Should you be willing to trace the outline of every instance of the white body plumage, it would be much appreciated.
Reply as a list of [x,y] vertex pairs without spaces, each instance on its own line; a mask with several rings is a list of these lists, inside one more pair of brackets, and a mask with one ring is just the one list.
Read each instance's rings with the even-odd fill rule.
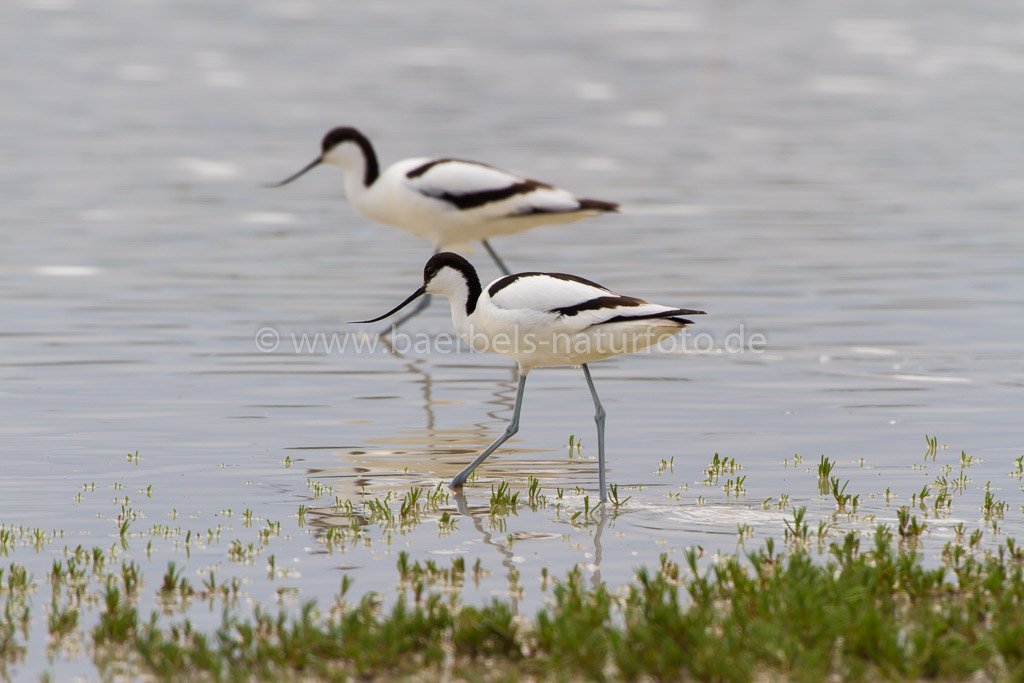
[[512,419],[504,433],[452,479],[451,488],[460,488],[476,467],[517,431],[527,375],[535,367],[570,365],[582,366],[595,406],[595,420],[598,430],[599,481],[601,501],[606,501],[604,442],[605,415],[592,380],[588,364],[611,356],[638,351],[669,337],[693,322],[680,316],[703,314],[699,311],[654,304],[632,297],[618,295],[595,283],[576,276],[559,273],[521,273],[496,279],[484,291],[473,266],[457,254],[445,252],[432,257],[424,268],[424,284],[403,302],[384,315],[363,322],[376,322],[390,316],[425,294],[442,294],[450,300],[453,323],[460,336],[476,350],[503,353],[518,362],[520,378]]
[[495,280],[482,290],[471,313],[466,313],[469,289],[460,273],[442,272],[428,284],[426,292],[447,295],[451,303],[453,325],[461,337],[475,350],[502,353],[516,361],[521,374],[526,375],[534,367],[578,366],[614,356],[641,351],[682,330],[689,323],[678,316],[694,312],[620,296],[594,283],[556,273],[529,273],[506,276]]
[[435,250],[458,249],[476,241],[522,232],[539,226],[570,222],[618,209],[615,203],[578,198],[568,191],[476,162],[442,158],[413,158],[399,161],[380,172],[375,151],[367,138],[354,128],[340,127],[328,132],[321,144],[322,154],[305,168],[275,186],[287,184],[322,162],[342,167],[346,195],[356,209],[370,219],[397,227],[431,242]]

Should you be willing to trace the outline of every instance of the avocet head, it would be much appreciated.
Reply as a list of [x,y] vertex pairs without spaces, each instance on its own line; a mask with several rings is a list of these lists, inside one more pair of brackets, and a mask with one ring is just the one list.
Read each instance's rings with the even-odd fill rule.
[[305,167],[285,180],[270,185],[270,187],[279,187],[292,182],[322,163],[334,164],[346,170],[358,168],[359,163],[365,163],[366,167],[365,184],[370,185],[379,173],[376,156],[369,139],[354,127],[343,126],[332,129],[322,138],[320,155]]
[[471,289],[470,283],[479,283],[478,278],[474,268],[466,259],[459,255],[451,252],[443,252],[434,255],[428,261],[424,269],[424,287],[426,293],[439,294],[450,296]]
[[468,313],[474,308],[481,291],[479,280],[474,268],[466,259],[452,252],[442,252],[430,257],[424,268],[423,285],[400,304],[386,313],[373,319],[353,322],[362,323],[371,323],[380,321],[396,313],[424,294],[441,294],[453,299],[465,297]]
[[376,174],[376,158],[371,144],[367,137],[353,127],[337,127],[328,132],[324,137],[321,143],[321,160],[325,163],[330,163],[346,169],[353,168],[361,161],[372,162]]

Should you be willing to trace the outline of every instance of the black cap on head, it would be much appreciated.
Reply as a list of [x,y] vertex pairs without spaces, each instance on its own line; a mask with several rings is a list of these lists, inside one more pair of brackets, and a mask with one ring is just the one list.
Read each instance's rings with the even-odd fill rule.
[[474,311],[482,291],[479,279],[474,267],[464,257],[452,252],[442,252],[430,257],[424,268],[424,287],[426,287],[442,269],[449,267],[460,273],[466,282],[467,289],[466,314],[471,315]]
[[359,146],[362,151],[366,165],[363,182],[367,188],[374,183],[379,176],[379,164],[374,149],[368,138],[355,128],[347,126],[333,128],[323,138],[321,144],[321,159],[338,146],[347,142],[352,142]]
[[442,252],[432,256],[425,265],[424,270],[424,283],[429,282],[439,271],[445,267],[451,267],[465,275],[470,273],[474,279],[476,276],[475,270],[468,260],[457,254],[452,252]]
[[348,141],[352,141],[361,145],[368,145],[369,141],[363,134],[353,127],[345,126],[333,128],[323,137],[321,145],[322,151],[325,154],[338,145]]

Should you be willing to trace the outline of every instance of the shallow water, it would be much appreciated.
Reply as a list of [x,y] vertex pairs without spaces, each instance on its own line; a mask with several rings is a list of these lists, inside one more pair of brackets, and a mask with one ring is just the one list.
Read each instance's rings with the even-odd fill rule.
[[[0,235],[1,523],[65,533],[39,552],[20,544],[3,562],[25,563],[40,582],[63,547],[116,545],[124,495],[139,516],[120,555],[142,563],[150,593],[170,560],[185,565],[195,584],[206,570],[249,577],[245,595],[272,604],[279,586],[298,588],[298,599],[333,602],[343,575],[355,577],[354,591],[394,594],[398,552],[419,560],[462,554],[491,572],[463,593],[470,602],[508,593],[513,568],[523,591],[510,592],[525,615],[542,604],[541,569],[558,578],[577,562],[614,586],[627,583],[637,567],[698,544],[710,556],[738,551],[738,524],[754,528],[746,547],[782,534],[796,507],[846,530],[896,523],[896,511],[940,475],[970,477],[947,513],[913,508],[930,523],[924,546],[932,560],[958,524],[980,527],[985,483],[1009,507],[988,545],[1021,533],[1024,498],[1014,459],[1023,454],[1024,318],[1024,11],[1017,5],[852,2],[516,4],[268,2],[212,3],[25,0],[0,7],[7,67],[0,74],[0,185],[4,197]],[[620,292],[709,312],[672,350],[605,361],[592,369],[608,414],[609,479],[631,498],[615,515],[569,521],[597,493],[592,406],[579,369],[538,370],[529,377],[520,433],[486,463],[464,500],[449,500],[457,529],[443,534],[434,521],[330,553],[322,535],[335,496],[357,500],[446,481],[505,427],[515,392],[514,372],[505,358],[428,348],[355,350],[355,321],[386,311],[416,287],[429,245],[361,217],[342,199],[338,169],[320,169],[283,190],[262,189],[312,159],[324,131],[336,124],[357,125],[375,142],[383,162],[430,153],[480,159],[624,205],[621,214],[494,241],[511,267],[582,274]],[[526,476],[536,475],[551,505],[494,522],[487,514],[492,484],[505,480],[525,496]],[[228,558],[229,540],[253,541],[259,523],[243,524],[244,511],[282,523],[282,533],[251,566]],[[818,491],[817,462],[825,454],[860,502],[857,515],[833,515],[836,502]],[[744,493],[701,482],[714,453],[742,464]],[[452,332],[446,306],[436,303],[407,330],[411,342]],[[17,676],[79,669],[33,646]],[[351,347],[296,352],[296,341],[320,333]],[[219,527],[219,541],[186,547],[181,536]],[[294,571],[267,579],[268,554]],[[471,256],[487,280],[497,274],[482,252]],[[201,605],[188,615],[201,623],[220,620]],[[45,642],[45,619],[36,615],[32,642]],[[764,352],[734,352],[759,334]],[[926,458],[925,434],[938,436],[939,452]],[[570,458],[569,435],[583,442]]]

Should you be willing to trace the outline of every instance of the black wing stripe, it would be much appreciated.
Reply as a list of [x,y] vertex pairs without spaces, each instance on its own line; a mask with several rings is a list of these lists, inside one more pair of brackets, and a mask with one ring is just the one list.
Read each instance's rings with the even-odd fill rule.
[[435,166],[448,163],[460,163],[489,168],[495,168],[484,163],[452,158],[441,158],[428,161],[421,165],[407,172],[405,177],[412,179],[419,177],[425,174]]
[[649,302],[633,297],[612,295],[599,297],[568,306],[552,309],[548,312],[556,313],[562,316],[570,317],[574,316],[583,311],[603,309],[611,309],[623,307],[634,307],[644,305]]
[[569,274],[559,273],[529,272],[523,272],[503,277],[491,284],[488,290],[488,295],[492,297],[505,288],[522,278],[534,276],[544,276],[566,281],[570,281],[579,283],[593,287],[610,293],[610,290],[594,282],[581,277]]
[[438,192],[428,192],[421,190],[425,195],[451,203],[460,210],[467,210],[480,207],[490,203],[501,201],[515,196],[528,194],[538,189],[551,187],[537,181],[528,180],[512,184],[502,188],[486,190],[464,194],[454,194],[448,191]]

